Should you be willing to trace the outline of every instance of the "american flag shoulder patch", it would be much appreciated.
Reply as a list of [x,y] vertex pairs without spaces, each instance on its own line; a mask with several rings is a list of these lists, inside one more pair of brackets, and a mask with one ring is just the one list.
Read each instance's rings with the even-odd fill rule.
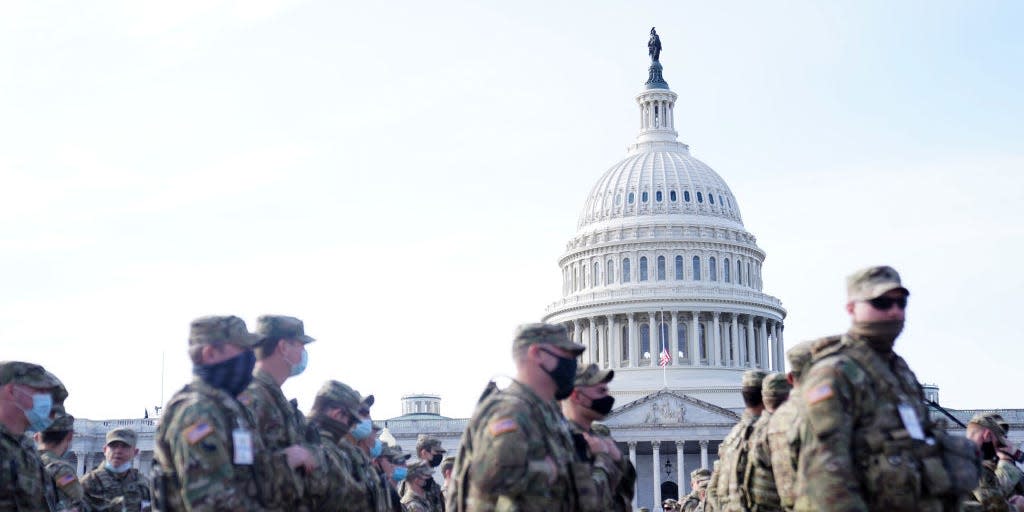
[[72,474],[67,474],[57,479],[56,484],[60,487],[65,487],[70,484],[76,481],[77,479],[76,475]]
[[214,432],[213,428],[207,421],[199,421],[184,430],[183,434],[187,442],[191,445],[193,445],[197,443]]
[[808,404],[814,404],[830,398],[834,396],[834,392],[830,384],[823,384],[810,389],[805,394],[805,398]]
[[516,431],[520,428],[513,418],[500,418],[491,422],[488,427],[488,430],[492,436],[497,436],[506,433]]

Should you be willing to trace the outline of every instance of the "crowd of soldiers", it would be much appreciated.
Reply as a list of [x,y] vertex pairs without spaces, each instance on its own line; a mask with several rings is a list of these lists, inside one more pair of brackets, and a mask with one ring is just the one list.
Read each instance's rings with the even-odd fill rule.
[[[279,511],[434,512],[517,511],[522,512],[631,511],[637,471],[601,422],[614,409],[609,387],[615,371],[577,363],[585,347],[572,341],[563,325],[529,324],[518,327],[511,347],[517,375],[505,389],[488,384],[462,437],[458,455],[448,458],[437,437],[419,435],[415,457],[381,441],[370,412],[375,400],[334,379],[322,385],[307,416],[282,394],[282,383],[306,369],[308,336],[297,317],[261,316],[254,333],[236,316],[206,316],[191,322],[188,350],[196,377],[165,404],[157,432],[151,480],[145,481],[134,466],[137,435],[128,428],[107,433],[103,463],[78,481],[74,467],[63,459],[73,439],[73,418],[63,407],[68,393],[57,377],[32,362],[0,362],[0,511]],[[1015,463],[1023,458],[1007,439],[1008,425],[997,413],[975,415],[966,426],[966,437],[947,435],[945,421],[930,417],[919,382],[892,346],[903,327],[909,292],[894,269],[882,266],[864,269],[847,278],[847,310],[853,322],[846,334],[799,344],[788,351],[789,374],[745,371],[740,386],[745,411],[721,444],[712,472],[703,468],[691,472],[691,494],[661,503],[663,510],[716,512],[755,511],[1024,511],[1024,475]],[[434,479],[440,465],[443,485]]]

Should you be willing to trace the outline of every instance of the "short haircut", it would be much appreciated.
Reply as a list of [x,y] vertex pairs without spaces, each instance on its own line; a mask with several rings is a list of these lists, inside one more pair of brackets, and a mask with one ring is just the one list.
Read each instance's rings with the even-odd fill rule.
[[272,355],[276,349],[280,341],[285,338],[277,337],[268,337],[263,339],[255,346],[254,351],[258,360],[262,360]]
[[40,433],[43,444],[50,445],[58,444],[64,440],[73,431],[69,430],[59,430],[57,431],[44,431]]
[[744,387],[741,392],[745,406],[748,407],[758,407],[763,405],[763,401],[761,389],[760,387]]

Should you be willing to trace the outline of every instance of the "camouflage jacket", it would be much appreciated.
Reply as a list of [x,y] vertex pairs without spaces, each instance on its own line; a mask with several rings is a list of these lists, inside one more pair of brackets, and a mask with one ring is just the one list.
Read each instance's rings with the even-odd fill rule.
[[566,421],[554,401],[544,401],[528,387],[514,380],[507,389],[490,393],[478,405],[464,432],[452,475],[453,482],[447,505],[448,512],[483,512],[515,510],[521,512],[574,512],[592,509],[581,504],[578,488],[581,481],[590,479],[590,472],[586,465],[576,462],[572,438]]
[[[928,433],[931,428],[923,401],[923,392],[915,376],[903,359],[894,353],[881,353],[870,347],[868,341],[843,335],[839,343],[831,344],[824,352],[812,354],[815,362],[802,378],[799,393],[794,397],[799,406],[803,432],[798,464],[796,511],[851,511],[922,512],[955,510],[957,503],[928,495],[923,470],[936,465],[925,465],[920,454],[927,448],[924,440],[915,440],[912,430]],[[916,416],[916,425],[904,423],[903,417]],[[936,461],[941,472],[941,461]]]
[[342,512],[352,510],[360,511],[365,509],[355,508],[354,504],[366,501],[365,495],[367,491],[354,478],[355,473],[353,461],[341,446],[342,441],[338,433],[314,420],[309,427],[318,429],[325,464],[317,470],[332,484],[322,492],[311,492],[307,494],[307,500],[313,512]]
[[[255,428],[265,448],[273,453],[297,444],[303,445],[315,456],[318,468],[325,463],[323,453],[319,447],[305,440],[306,427],[304,418],[292,403],[287,400],[280,387],[269,373],[261,369],[255,369],[252,381],[246,389],[238,395],[238,401],[244,405],[254,420]],[[289,470],[275,476],[282,494],[280,499],[282,510],[287,509],[292,512],[297,506],[300,510],[307,505],[303,497],[307,486],[312,494],[323,494],[330,485],[322,476],[323,472],[317,471],[310,475],[304,475],[304,470]]]
[[78,478],[75,466],[50,451],[40,450],[39,455],[47,472],[51,477],[56,485],[57,511],[65,511],[76,510],[80,512],[88,512],[89,508],[86,503],[82,485]]
[[1011,496],[1015,494],[1024,495],[1024,472],[1012,461],[999,459],[995,469],[995,473],[999,481],[1001,489],[1004,495]]
[[[248,512],[279,507],[277,486],[272,476],[290,470],[284,454],[264,449],[260,436],[253,434],[253,422],[248,412],[235,398],[197,378],[171,398],[164,410],[156,437],[153,487],[161,512],[212,512],[229,511]],[[251,442],[251,462],[247,461],[245,446],[235,446],[236,439],[243,442],[247,436]]]
[[[798,433],[793,425],[799,425],[799,408],[795,403],[787,400],[770,416],[767,428],[767,439],[772,470],[781,508],[790,512],[794,506],[796,498],[795,490],[797,463],[800,446]],[[794,390],[794,395],[798,392]]]
[[152,496],[148,485],[135,468],[130,469],[119,476],[101,465],[88,473],[82,478],[81,485],[91,510],[98,512],[150,512]]
[[[424,498],[430,507],[429,512],[445,512],[445,499],[442,487],[433,478],[427,482],[428,487],[424,488]],[[398,487],[398,494],[404,497],[408,488],[407,481],[403,480]]]
[[774,512],[781,511],[781,506],[772,466],[771,449],[768,440],[768,429],[772,413],[765,411],[754,425],[748,445],[749,452],[741,496],[747,509],[757,512]]
[[20,512],[47,512],[56,509],[57,503],[54,481],[45,470],[43,462],[35,450],[27,447],[24,443],[24,436],[13,435],[4,425],[0,424],[0,475],[0,510]]
[[1010,512],[1011,509],[1005,496],[1001,489],[999,480],[996,474],[996,463],[986,460],[982,465],[982,472],[978,487],[973,491],[971,496],[964,502],[962,512]]
[[743,481],[749,455],[749,439],[760,416],[744,412],[740,420],[723,440],[719,448],[720,462],[716,484],[716,491],[715,495],[717,499],[714,510],[722,512],[738,512],[748,510],[745,506],[746,501],[742,496]]
[[692,512],[696,510],[700,504],[700,498],[696,490],[692,490],[692,491],[681,500],[680,499],[681,507],[682,512]]
[[351,436],[347,436],[338,442],[338,446],[351,463],[351,476],[355,486],[349,495],[351,507],[345,510],[373,512],[385,512],[389,511],[390,498],[381,484],[379,475],[364,450],[359,447]]
[[417,494],[407,485],[405,492],[402,497],[401,502],[404,512],[431,512],[432,510],[431,505],[425,497]]
[[607,432],[607,428],[602,425],[600,430],[592,428],[588,430],[573,421],[569,421],[570,430],[576,447],[577,460],[589,465],[598,504],[601,510],[620,512],[631,512],[633,495],[636,481],[636,471],[628,457],[623,455],[617,463],[609,454],[599,454],[595,456],[589,449],[583,435],[584,433],[597,437],[611,439],[611,435]]

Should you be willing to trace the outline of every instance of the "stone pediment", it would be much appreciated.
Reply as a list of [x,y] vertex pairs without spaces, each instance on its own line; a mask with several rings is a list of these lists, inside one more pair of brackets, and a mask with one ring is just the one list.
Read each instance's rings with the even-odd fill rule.
[[602,422],[610,427],[651,426],[702,425],[733,425],[741,418],[735,412],[689,396],[669,390],[664,389],[633,401],[615,410]]

